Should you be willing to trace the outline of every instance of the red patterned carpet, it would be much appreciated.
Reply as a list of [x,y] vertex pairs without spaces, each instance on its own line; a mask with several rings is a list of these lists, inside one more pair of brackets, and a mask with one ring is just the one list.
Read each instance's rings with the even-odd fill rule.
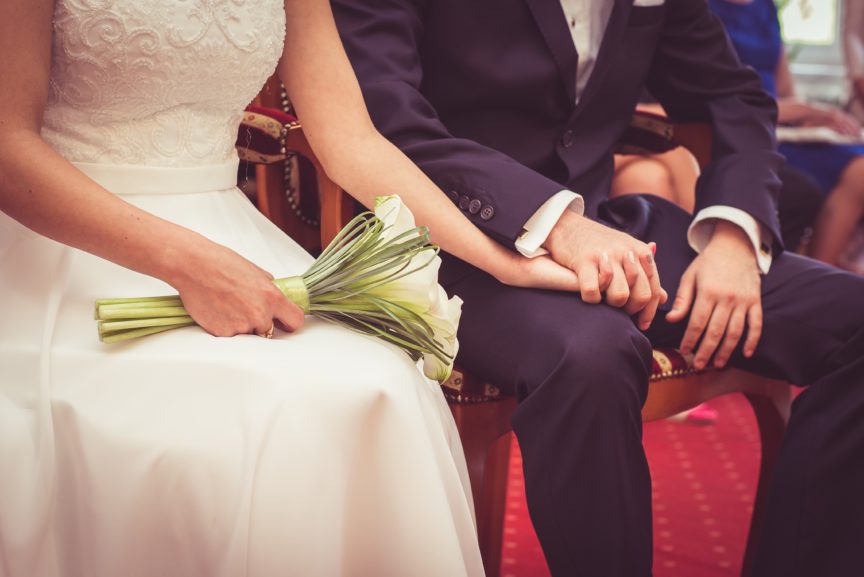
[[[655,534],[654,577],[735,577],[739,575],[758,473],[759,443],[756,424],[748,404],[742,395],[728,395],[712,401],[711,405],[720,412],[715,425],[701,426],[664,421],[645,424],[644,442],[653,477],[654,529]],[[548,571],[529,519],[524,497],[520,454],[514,442],[508,488],[501,571],[502,577],[548,577]]]

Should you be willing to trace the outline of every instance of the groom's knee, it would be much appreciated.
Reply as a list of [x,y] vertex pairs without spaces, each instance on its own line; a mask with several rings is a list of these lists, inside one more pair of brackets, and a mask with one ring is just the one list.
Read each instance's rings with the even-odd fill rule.
[[546,327],[542,334],[525,337],[530,345],[519,367],[517,378],[517,391],[524,404],[536,404],[554,407],[558,410],[602,412],[611,416],[616,413],[632,413],[639,410],[644,403],[652,364],[650,343],[627,315],[606,305],[593,305],[588,313],[571,320],[564,315],[555,326]]

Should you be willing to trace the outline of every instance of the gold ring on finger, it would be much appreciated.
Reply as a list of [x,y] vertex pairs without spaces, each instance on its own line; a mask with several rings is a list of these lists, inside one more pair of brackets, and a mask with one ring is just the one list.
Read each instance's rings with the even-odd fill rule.
[[256,331],[255,334],[266,339],[271,339],[273,336],[275,328],[275,322],[271,320],[271,324],[269,328],[264,332],[260,333]]

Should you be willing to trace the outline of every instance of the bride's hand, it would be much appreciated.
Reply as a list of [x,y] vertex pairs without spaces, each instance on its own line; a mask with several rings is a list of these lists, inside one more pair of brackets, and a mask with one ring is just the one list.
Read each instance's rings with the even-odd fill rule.
[[548,256],[529,258],[513,254],[508,265],[495,277],[504,284],[517,287],[578,292],[579,288],[578,278],[575,272],[557,263]]
[[250,333],[265,334],[273,327],[274,322],[285,330],[292,331],[301,327],[304,321],[304,313],[298,306],[286,298],[272,282],[273,276],[228,248],[206,240],[201,246],[192,249],[196,257],[183,263],[169,281],[179,292],[185,307],[194,320],[209,333],[216,336],[231,336]]

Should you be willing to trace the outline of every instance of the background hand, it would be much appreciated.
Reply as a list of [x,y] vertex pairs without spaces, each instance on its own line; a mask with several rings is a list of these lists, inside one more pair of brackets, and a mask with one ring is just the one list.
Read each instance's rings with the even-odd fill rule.
[[686,317],[692,305],[689,322],[680,346],[681,351],[686,354],[693,351],[697,342],[701,339],[693,364],[700,369],[705,367],[714,354],[714,365],[719,368],[725,366],[747,327],[747,336],[742,350],[746,357],[752,356],[760,338],[762,327],[761,281],[752,244],[742,229],[731,223],[719,222],[708,245],[687,269],[682,277],[672,310],[665,317],[670,322],[678,322]]
[[194,267],[179,267],[175,277],[170,282],[178,291],[185,307],[194,320],[208,332],[216,336],[229,336],[252,333],[265,334],[275,322],[285,330],[292,331],[302,326],[304,321],[304,313],[299,307],[287,299],[272,282],[273,276],[226,247],[202,239],[201,244],[192,248],[194,257],[182,264],[194,263]]
[[546,246],[554,261],[576,273],[582,300],[594,304],[602,302],[604,293],[606,304],[623,309],[632,315],[638,315],[637,324],[644,331],[652,322],[658,306],[666,301],[667,295],[660,283],[659,273],[653,258],[653,247],[621,232],[600,224],[571,211],[565,211],[547,239]]
[[850,136],[860,136],[861,132],[861,123],[854,117],[840,109],[832,106],[818,105],[810,105],[811,113],[804,117],[801,122],[802,126],[828,127],[840,134]]

